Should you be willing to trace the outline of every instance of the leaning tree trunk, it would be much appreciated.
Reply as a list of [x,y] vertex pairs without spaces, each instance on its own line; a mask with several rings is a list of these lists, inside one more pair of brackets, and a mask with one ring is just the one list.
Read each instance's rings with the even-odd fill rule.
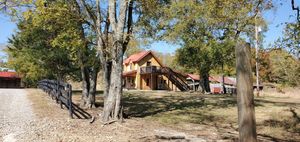
[[253,84],[251,66],[251,62],[250,45],[245,43],[238,43],[236,47],[235,46],[236,57],[236,61],[237,83],[237,93],[238,109],[238,113],[239,135],[239,141],[242,142],[257,142],[256,125],[255,116],[254,103],[253,88]]

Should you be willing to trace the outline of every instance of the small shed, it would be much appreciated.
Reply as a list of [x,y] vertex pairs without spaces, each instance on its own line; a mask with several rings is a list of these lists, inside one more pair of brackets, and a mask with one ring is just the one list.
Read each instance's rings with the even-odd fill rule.
[[21,79],[17,74],[16,72],[0,72],[0,88],[20,88],[21,86]]

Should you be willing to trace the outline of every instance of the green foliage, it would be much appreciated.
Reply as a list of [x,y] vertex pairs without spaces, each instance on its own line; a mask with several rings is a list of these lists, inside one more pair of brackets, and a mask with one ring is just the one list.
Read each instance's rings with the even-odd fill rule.
[[35,86],[35,83],[40,80],[46,78],[54,79],[59,78],[64,78],[71,71],[75,68],[71,63],[71,59],[67,57],[69,57],[69,52],[61,48],[57,48],[55,49],[50,45],[48,40],[50,33],[44,30],[38,28],[34,28],[31,24],[27,22],[21,21],[18,27],[20,31],[11,39],[9,41],[10,44],[8,52],[9,56],[8,63],[9,67],[14,69],[22,75],[22,79],[26,86]]
[[300,64],[299,60],[295,59],[295,57],[294,57],[284,50],[282,49],[274,49],[269,52],[271,67],[270,65],[271,73],[270,81],[287,85],[294,86],[300,85]]
[[[209,73],[213,68],[215,74],[216,73],[224,73],[228,75],[232,75],[232,70],[234,63],[234,51],[233,53],[234,47],[233,42],[231,41],[216,42],[215,40],[211,40],[208,44],[199,43],[194,45],[195,46],[189,46],[189,44],[184,44],[186,45],[182,48],[181,48],[176,51],[176,57],[175,62],[184,67],[186,72],[191,72],[195,73],[196,72],[200,73],[201,72],[205,72]],[[193,41],[197,42],[197,39]]]
[[6,56],[4,55],[2,55],[6,47],[5,45],[1,45],[0,43],[0,70],[1,72],[2,68],[6,68],[7,67],[7,63],[5,61]]
[[[284,49],[278,48],[272,48],[270,49],[263,49],[259,50],[259,61],[258,59],[259,65],[259,74],[261,81],[281,84],[285,86],[299,86],[300,84],[299,79],[300,81],[300,62],[294,56],[289,53]],[[252,49],[252,69],[255,70],[255,49]]]
[[3,14],[11,16],[12,20],[15,20],[22,15],[23,12],[31,8],[33,3],[33,0],[0,0],[0,14],[4,13]]
[[[43,0],[38,0],[34,2],[35,9],[26,10],[23,15],[23,19],[19,21],[18,29],[20,30],[16,34],[10,41],[11,44],[9,52],[9,65],[23,75],[23,79],[29,86],[34,85],[35,82],[43,78],[55,78],[66,79],[68,76],[74,79],[78,79],[80,75],[79,66],[83,64],[89,65],[94,64],[96,57],[96,52],[93,47],[87,48],[87,42],[85,38],[84,31],[82,28],[82,18],[74,10],[73,5],[69,4],[62,0],[58,1],[45,3]],[[78,61],[83,59],[83,61]]]
[[3,69],[7,67],[7,63],[0,59],[0,71],[6,70],[5,69]]
[[136,53],[138,53],[145,50],[142,48],[142,46],[147,43],[144,43],[147,41],[142,41],[136,38],[132,38],[129,43],[128,46],[128,47],[124,54],[125,56],[126,57],[130,57],[128,56],[132,55]]
[[283,37],[278,39],[275,45],[285,49],[289,51],[295,56],[299,59],[298,60],[300,59],[300,23],[291,23],[287,24],[284,30],[284,35]]
[[164,66],[170,67],[177,70],[181,70],[177,68],[179,67],[175,65],[174,66],[175,55],[173,55],[169,53],[163,53],[155,51],[153,51],[156,56],[161,62]]
[[[261,81],[264,82],[272,82],[271,77],[272,76],[271,71],[272,73],[271,65],[270,54],[268,50],[264,49],[260,49],[258,53],[258,58],[259,76]],[[256,52],[255,48],[251,48],[251,58],[252,72],[253,70],[255,77],[256,75],[256,61],[255,56]],[[253,79],[256,80],[256,79],[257,78]]]
[[[230,74],[234,73],[231,68],[233,65],[235,40],[241,37],[251,39],[253,34],[255,22],[266,29],[266,25],[263,19],[257,14],[257,10],[262,11],[270,9],[273,6],[271,1],[263,1],[257,0],[253,1],[241,0],[243,1],[229,0],[194,1],[187,1],[183,0],[175,1],[162,0],[158,1],[144,2],[142,16],[139,24],[143,26],[141,33],[148,37],[156,39],[164,40],[182,45],[182,47],[187,49],[179,49],[177,52],[176,60],[179,64],[191,71],[209,72],[213,68],[215,73],[226,72],[226,74]],[[155,11],[150,11],[153,9],[153,5],[158,5]],[[256,16],[256,22],[254,19]]]

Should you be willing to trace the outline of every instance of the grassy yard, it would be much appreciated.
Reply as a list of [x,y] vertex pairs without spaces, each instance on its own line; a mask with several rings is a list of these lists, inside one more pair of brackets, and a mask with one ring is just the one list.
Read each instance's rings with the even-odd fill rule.
[[[228,139],[235,140],[238,136],[236,96],[222,95],[205,95],[196,93],[192,93],[155,91],[126,91],[123,100],[125,110],[123,111],[131,118],[137,118],[152,122],[156,122],[163,126],[169,127],[198,135],[210,136],[215,133],[219,137],[223,139]],[[300,98],[268,96],[264,95],[263,96],[255,99],[255,106],[257,126],[257,131],[261,140],[282,141],[300,141]],[[100,108],[103,104],[101,95],[97,95],[97,103]],[[80,99],[80,95],[74,95],[77,101]]]

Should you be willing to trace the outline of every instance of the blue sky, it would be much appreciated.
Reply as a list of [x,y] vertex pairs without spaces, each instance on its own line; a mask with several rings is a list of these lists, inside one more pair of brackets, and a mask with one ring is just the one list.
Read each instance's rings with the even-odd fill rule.
[[[277,3],[278,7],[274,10],[266,12],[263,16],[265,17],[269,25],[269,29],[265,34],[264,32],[265,37],[264,46],[267,47],[268,45],[273,43],[278,37],[282,36],[282,31],[284,27],[284,23],[287,22],[291,22],[296,20],[295,16],[296,12],[292,11],[291,7],[290,0],[282,0]],[[11,22],[9,18],[4,16],[0,14],[0,45],[3,44],[7,44],[7,39],[13,34],[16,29],[16,26],[14,22]],[[149,49],[154,50],[165,53],[174,53],[176,49],[180,47],[181,46],[171,44],[161,41],[152,44],[146,49]],[[0,56],[3,56],[3,52],[2,54],[0,50]],[[281,5],[278,3],[280,2],[284,3]]]

